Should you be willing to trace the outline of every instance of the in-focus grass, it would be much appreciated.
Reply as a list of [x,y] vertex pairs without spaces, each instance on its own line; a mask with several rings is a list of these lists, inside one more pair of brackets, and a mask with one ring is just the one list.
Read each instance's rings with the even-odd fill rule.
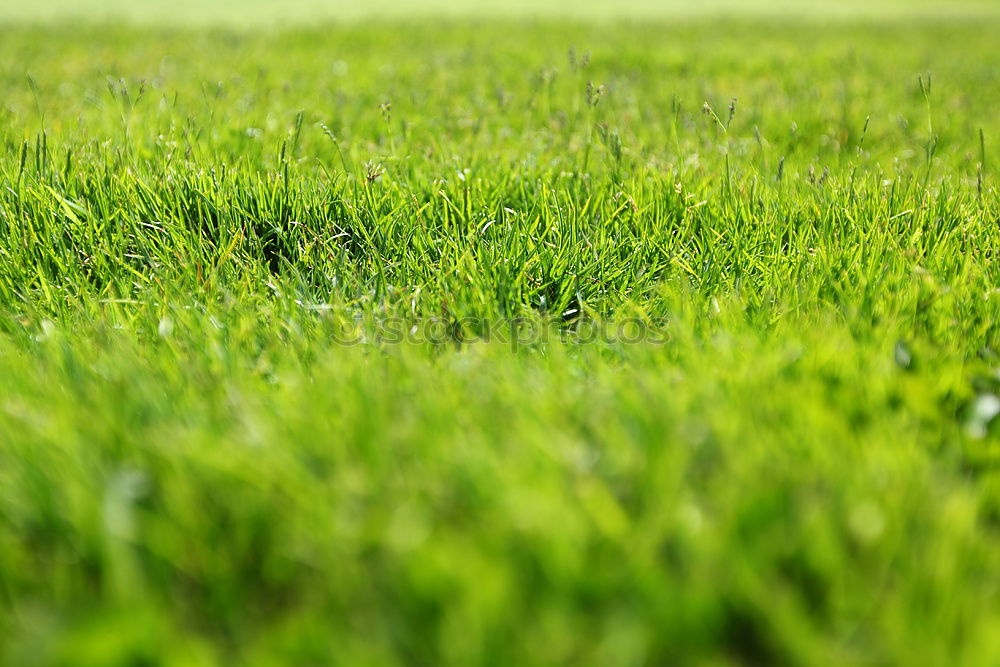
[[998,190],[1000,71],[996,19],[912,21],[903,17],[829,24],[813,19],[670,20],[644,24],[507,21],[384,22],[281,31],[59,24],[0,28],[0,662],[14,665],[279,664],[995,664],[1000,657],[1000,441],[1000,294]]

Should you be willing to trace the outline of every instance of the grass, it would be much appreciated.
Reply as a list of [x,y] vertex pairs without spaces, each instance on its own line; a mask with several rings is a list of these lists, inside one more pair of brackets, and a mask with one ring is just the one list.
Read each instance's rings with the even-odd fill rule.
[[45,22],[53,19],[95,21],[124,19],[132,23],[160,25],[222,25],[232,27],[293,26],[333,20],[340,22],[364,20],[373,18],[394,19],[419,17],[426,20],[489,18],[610,21],[651,19],[661,21],[683,18],[728,15],[768,18],[792,16],[840,20],[867,18],[973,19],[983,17],[1000,18],[1000,5],[994,0],[842,0],[834,3],[823,0],[623,0],[613,3],[596,0],[551,0],[541,3],[524,0],[481,0],[471,3],[460,0],[377,0],[361,3],[338,0],[288,0],[278,3],[265,0],[145,0],[139,4],[128,0],[37,0],[30,3],[10,2],[0,7],[0,20],[23,22]]
[[292,26],[327,21],[349,22],[374,18],[389,19],[476,19],[503,18],[510,20],[534,19],[603,21],[646,20],[670,21],[679,18],[729,16],[768,18],[788,16],[828,20],[850,20],[860,18],[955,19],[1000,18],[1000,5],[994,0],[842,0],[833,3],[822,0],[622,0],[611,4],[600,0],[551,0],[541,3],[524,0],[481,0],[471,3],[460,0],[375,0],[363,3],[340,0],[288,0],[278,3],[262,0],[148,0],[140,3],[123,0],[37,0],[33,2],[10,2],[0,8],[0,20],[23,22],[121,20],[139,24],[196,26],[219,25],[234,27]]
[[1000,232],[997,20],[925,19],[897,15],[827,23],[815,18],[671,18],[641,23],[458,19],[372,22],[283,29],[11,22],[0,31],[0,662],[13,665],[412,664],[995,664],[1000,657],[1000,288]]

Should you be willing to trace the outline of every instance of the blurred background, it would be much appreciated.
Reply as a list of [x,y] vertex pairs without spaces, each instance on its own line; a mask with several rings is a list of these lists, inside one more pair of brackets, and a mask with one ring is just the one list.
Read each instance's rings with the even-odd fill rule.
[[921,15],[931,18],[947,15],[971,18],[1000,14],[1000,0],[619,0],[612,2],[604,0],[369,0],[362,2],[351,0],[38,0],[31,2],[20,0],[0,0],[0,22],[32,22],[59,19],[119,20],[176,24],[197,23],[268,25],[335,20],[354,20],[379,17],[396,19],[414,16],[472,17],[483,16],[554,17],[588,19],[642,19],[699,14],[767,14],[776,16],[807,15],[834,19],[890,17],[905,13],[910,16]]

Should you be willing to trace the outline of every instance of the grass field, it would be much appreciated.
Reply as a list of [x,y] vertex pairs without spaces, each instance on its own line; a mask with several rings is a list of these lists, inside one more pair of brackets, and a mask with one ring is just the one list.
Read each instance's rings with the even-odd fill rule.
[[324,3],[91,3],[48,1],[0,8],[0,665],[995,665],[1000,663],[1000,67],[998,2],[801,4],[633,2],[555,4],[519,18],[527,4],[489,3],[470,13],[451,1],[348,8]]
[[163,24],[195,26],[216,25],[231,27],[291,26],[327,21],[350,22],[366,19],[420,19],[427,20],[485,18],[574,20],[629,22],[651,19],[666,21],[679,18],[732,16],[764,18],[785,17],[817,19],[926,18],[971,19],[987,17],[1000,18],[1000,4],[995,0],[783,0],[619,0],[613,3],[602,0],[477,0],[370,0],[366,2],[350,2],[346,0],[146,0],[37,0],[23,3],[10,0],[0,5],[0,20],[24,22],[45,22],[53,19],[95,21],[126,21],[139,24]]

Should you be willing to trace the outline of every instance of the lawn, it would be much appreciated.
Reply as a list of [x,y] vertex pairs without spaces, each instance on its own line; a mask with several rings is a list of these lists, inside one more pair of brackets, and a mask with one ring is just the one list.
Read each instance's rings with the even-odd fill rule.
[[277,12],[273,3],[76,3],[50,0],[0,9],[0,665],[995,665],[1000,663],[1000,312],[1000,7],[996,2],[823,4],[626,2],[615,11],[589,0],[540,8],[493,2],[467,12],[450,0],[348,7],[300,0]]

